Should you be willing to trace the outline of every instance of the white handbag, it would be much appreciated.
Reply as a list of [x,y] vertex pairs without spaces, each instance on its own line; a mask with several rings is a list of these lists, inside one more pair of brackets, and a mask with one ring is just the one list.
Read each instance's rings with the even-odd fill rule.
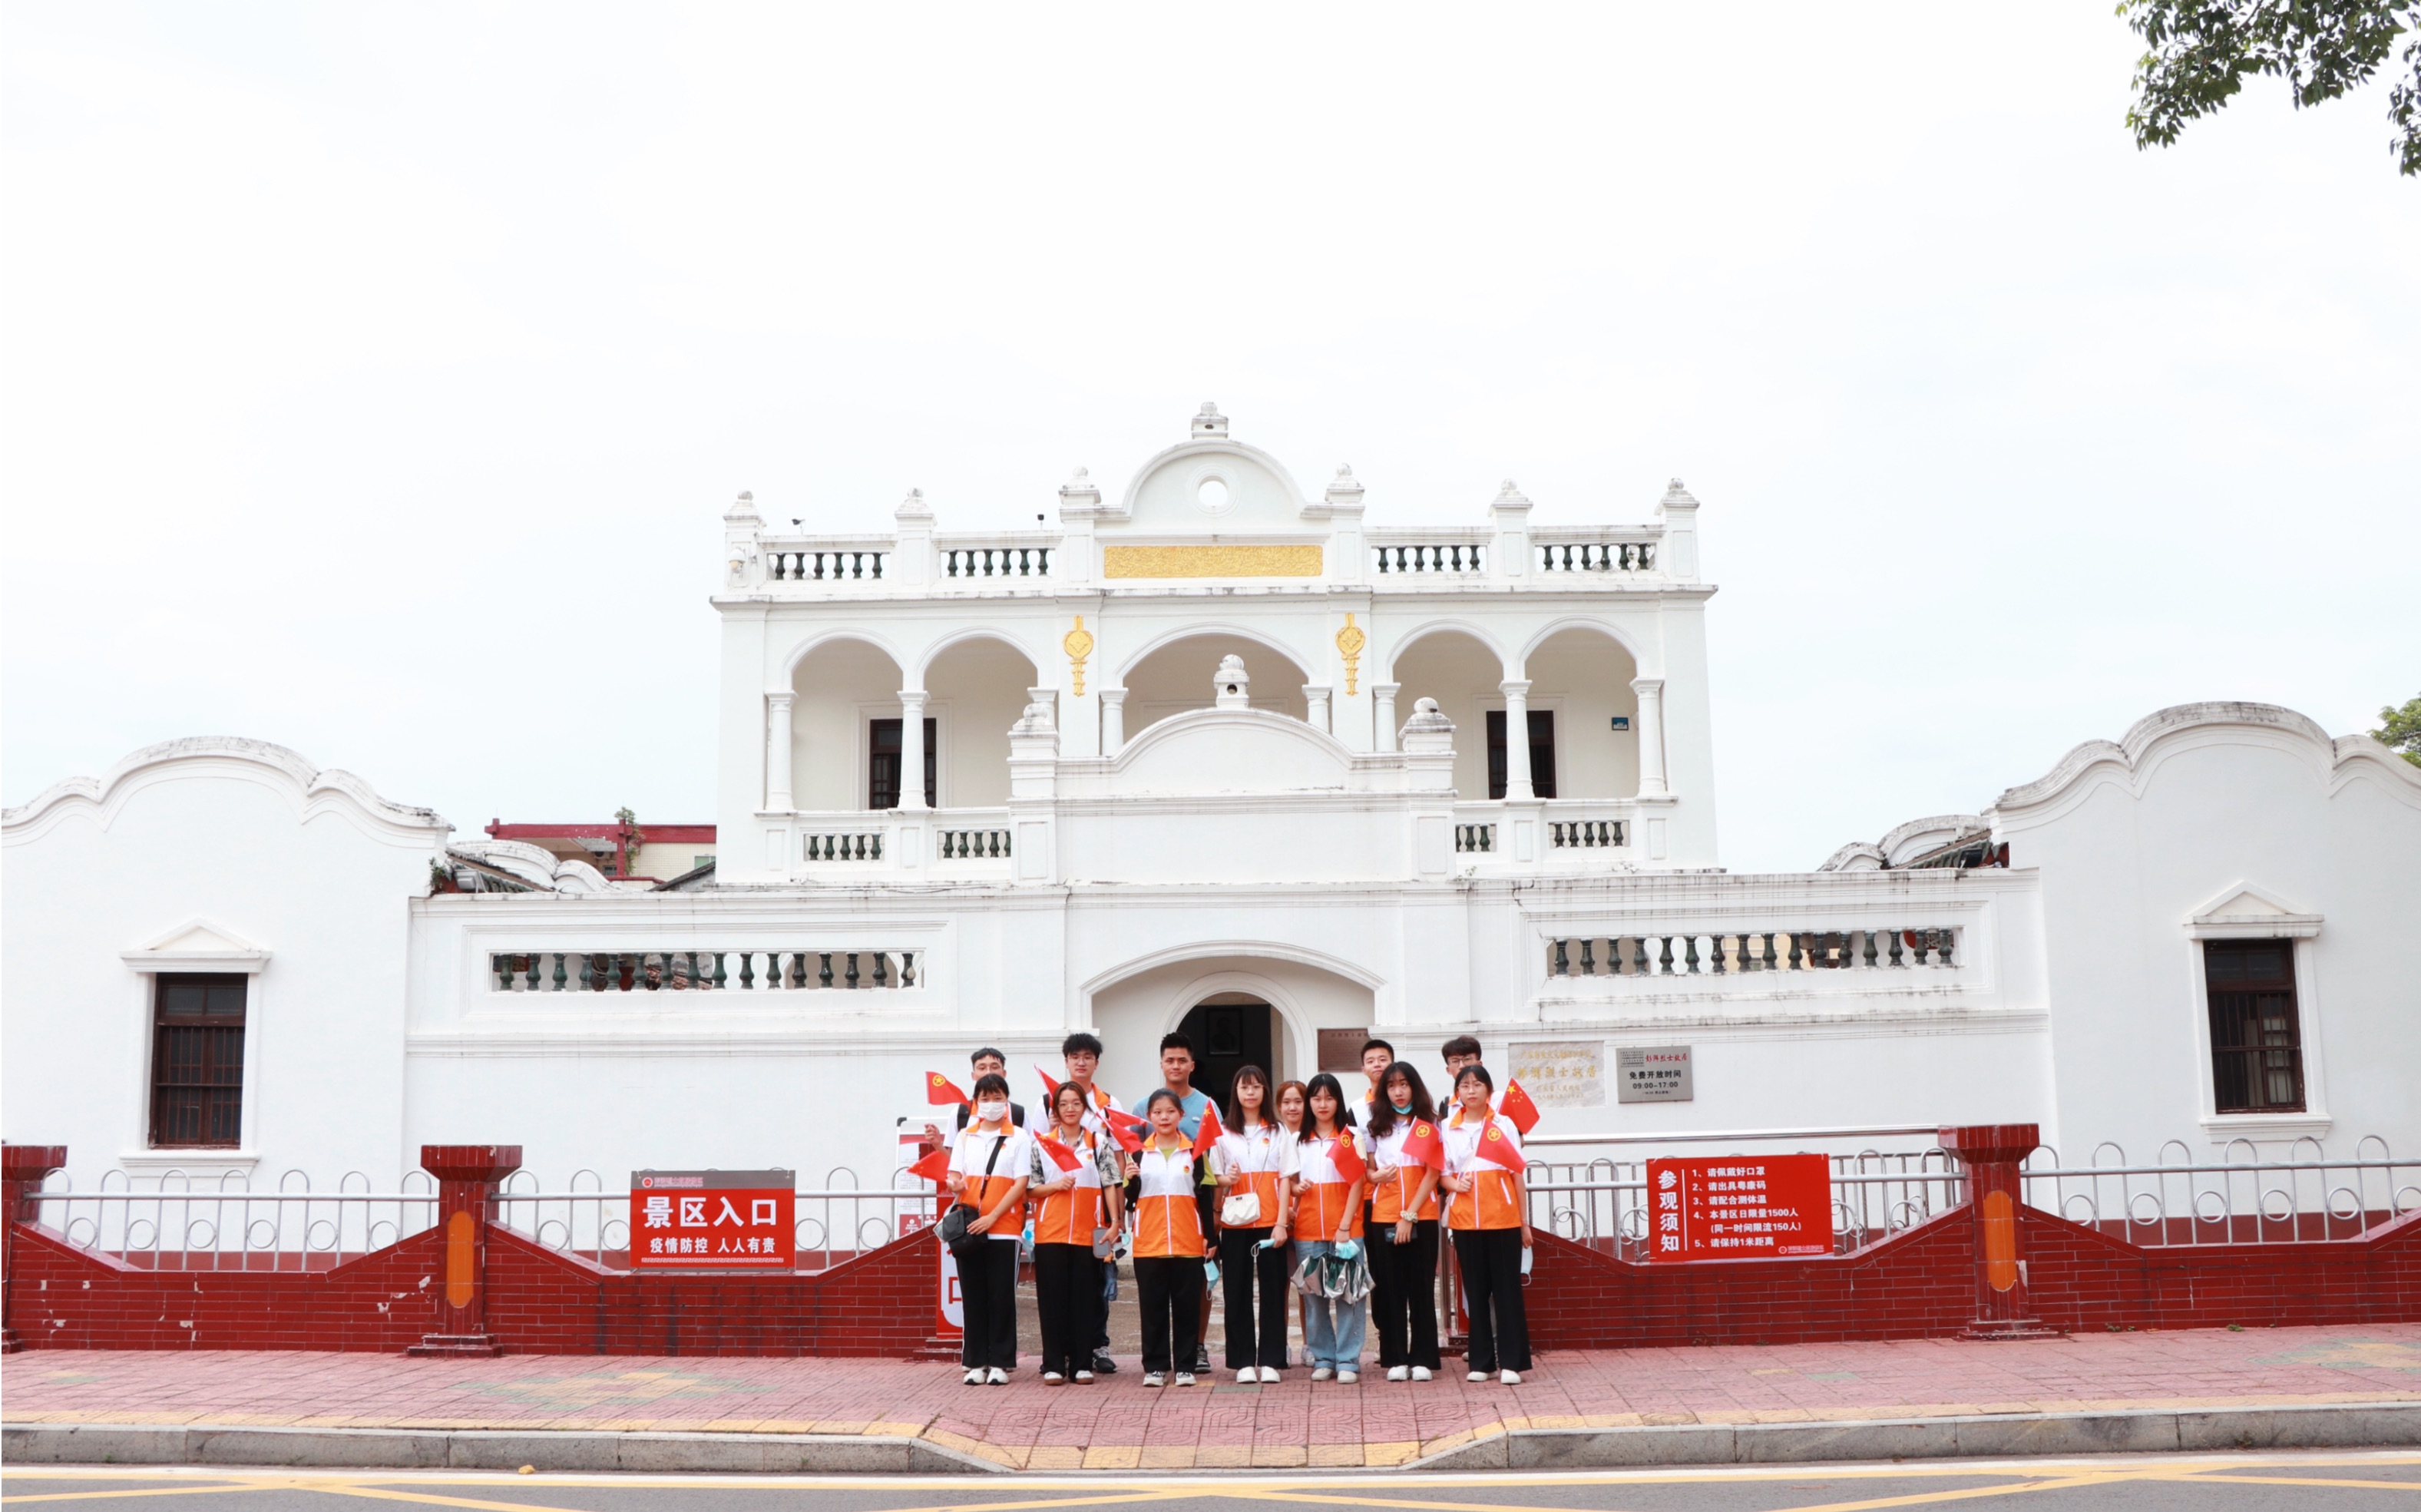
[[1222,1208],[1220,1215],[1222,1224],[1228,1227],[1245,1228],[1258,1226],[1262,1216],[1258,1193],[1249,1191],[1235,1192],[1227,1198]]

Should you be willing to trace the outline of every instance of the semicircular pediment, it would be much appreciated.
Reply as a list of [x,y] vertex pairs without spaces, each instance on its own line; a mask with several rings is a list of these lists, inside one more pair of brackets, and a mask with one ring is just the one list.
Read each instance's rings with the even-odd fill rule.
[[1191,710],[1155,723],[1124,748],[1113,761],[1109,787],[1115,794],[1197,794],[1342,789],[1353,762],[1351,751],[1333,737],[1296,718],[1261,709]]
[[1223,439],[1189,443],[1168,449],[1146,463],[1130,484],[1123,504],[1121,528],[1155,535],[1258,535],[1275,531],[1304,532],[1304,497],[1286,469],[1272,457],[1255,448]]

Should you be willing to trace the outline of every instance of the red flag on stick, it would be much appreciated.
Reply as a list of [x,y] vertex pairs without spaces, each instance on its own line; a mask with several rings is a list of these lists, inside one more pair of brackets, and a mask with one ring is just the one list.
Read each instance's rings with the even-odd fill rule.
[[1215,1105],[1206,1103],[1193,1146],[1193,1154],[1197,1159],[1203,1157],[1223,1134]]
[[953,1151],[945,1146],[933,1151],[906,1168],[907,1174],[938,1183],[942,1182],[949,1170]]
[[1517,1130],[1525,1137],[1536,1126],[1541,1117],[1539,1110],[1517,1081],[1508,1079],[1498,1111],[1513,1123]]
[[1120,1110],[1105,1108],[1100,1111],[1101,1117],[1106,1121],[1112,1135],[1124,1150],[1130,1153],[1139,1152],[1144,1147],[1140,1131],[1147,1126],[1142,1118]]
[[1435,1125],[1425,1121],[1414,1121],[1405,1138],[1402,1152],[1405,1164],[1425,1166],[1443,1172],[1445,1157],[1443,1143]]
[[1512,1140],[1506,1135],[1503,1130],[1492,1122],[1482,1134],[1476,1147],[1477,1157],[1510,1172],[1519,1173],[1525,1169],[1526,1161]]
[[1354,1143],[1354,1135],[1349,1130],[1339,1132],[1328,1152],[1330,1161],[1336,1170],[1341,1179],[1349,1183],[1363,1179],[1367,1174],[1367,1163]]
[[930,1105],[968,1104],[971,1099],[940,1072],[928,1072],[928,1100]]
[[1046,1089],[1046,1102],[1051,1102],[1055,1106],[1054,1099],[1060,1083],[1039,1066],[1035,1066],[1036,1070]]
[[1038,1141],[1045,1155],[1054,1161],[1062,1173],[1077,1171],[1084,1163],[1084,1158],[1080,1153],[1055,1138],[1045,1138]]

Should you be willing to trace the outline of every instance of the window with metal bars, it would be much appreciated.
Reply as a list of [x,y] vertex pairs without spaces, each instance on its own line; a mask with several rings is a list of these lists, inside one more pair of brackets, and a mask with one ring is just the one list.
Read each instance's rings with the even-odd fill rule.
[[2292,940],[2205,941],[2204,949],[2216,1109],[2221,1114],[2298,1112],[2305,1110],[2298,1005],[2294,981],[2294,943]]
[[237,1146],[240,1143],[248,978],[242,974],[164,975],[156,977],[150,1144],[156,1147]]
[[[1554,711],[1550,710],[1528,710],[1526,718],[1530,753],[1530,774],[1535,797],[1554,800],[1557,795]],[[1491,800],[1504,800],[1508,787],[1508,769],[1507,748],[1507,711],[1491,709],[1485,716]]]

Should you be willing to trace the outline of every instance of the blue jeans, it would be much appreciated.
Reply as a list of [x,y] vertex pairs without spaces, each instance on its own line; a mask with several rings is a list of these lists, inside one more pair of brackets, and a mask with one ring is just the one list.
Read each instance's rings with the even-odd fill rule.
[[[1358,1371],[1367,1325],[1367,1298],[1356,1301],[1305,1295],[1304,1300],[1306,1352],[1311,1366]],[[1332,1241],[1297,1242],[1298,1265],[1304,1256],[1329,1255],[1335,1247]]]

